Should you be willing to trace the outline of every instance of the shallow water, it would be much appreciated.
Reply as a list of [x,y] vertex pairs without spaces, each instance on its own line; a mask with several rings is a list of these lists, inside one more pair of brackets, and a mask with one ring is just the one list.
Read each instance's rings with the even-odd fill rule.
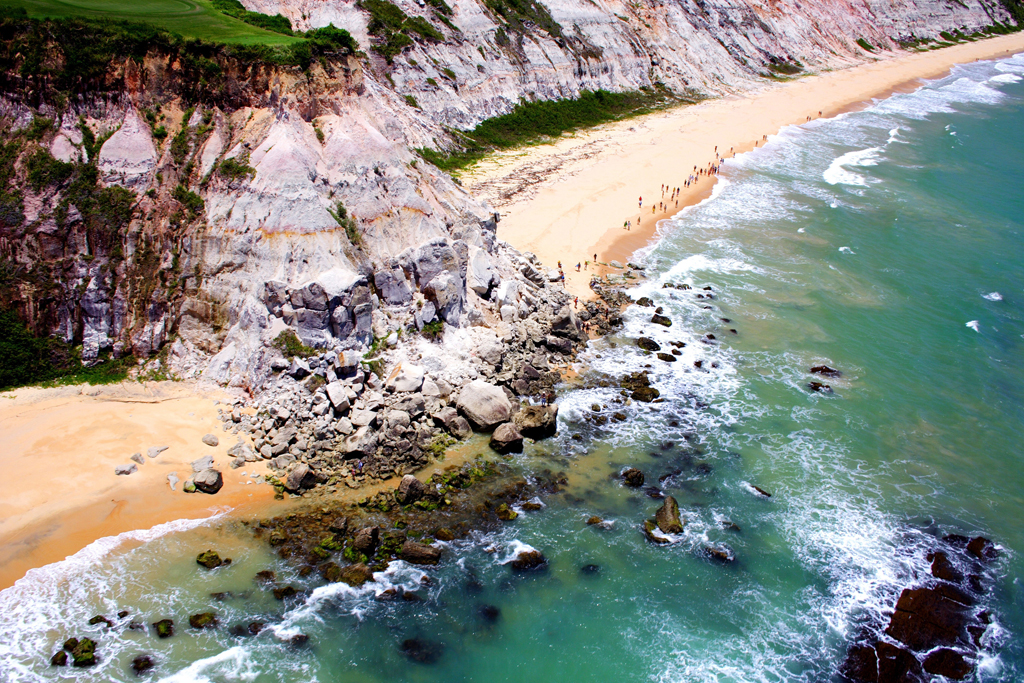
[[[131,538],[94,544],[79,557],[35,572],[0,596],[0,679],[7,681],[55,680],[47,658],[68,635],[96,634],[102,665],[76,676],[86,680],[135,680],[128,663],[139,652],[155,655],[154,680],[195,681],[828,681],[860,625],[890,608],[901,588],[928,568],[921,551],[937,533],[986,534],[1002,546],[988,605],[995,616],[977,681],[1017,681],[1024,675],[1024,603],[1019,588],[1024,510],[1020,445],[1024,436],[1024,240],[1021,192],[1024,181],[1024,58],[967,66],[915,93],[896,95],[864,111],[785,130],[764,147],[727,163],[713,198],[662,225],[661,240],[644,254],[651,277],[632,296],[650,296],[675,322],[668,329],[649,324],[651,309],[630,307],[622,335],[596,342],[583,358],[584,372],[618,375],[648,367],[665,403],[624,405],[617,389],[575,389],[562,394],[560,435],[514,460],[527,473],[547,468],[567,470],[569,489],[493,534],[455,543],[426,586],[423,572],[398,562],[372,586],[357,590],[300,577],[240,531],[177,523]],[[637,525],[661,503],[617,484],[617,473],[632,465],[678,500],[688,524],[674,545],[648,544]],[[123,607],[148,624],[168,615],[180,626],[174,639],[83,625],[94,613],[112,614]],[[265,620],[272,627],[256,638],[188,631],[187,615],[213,607],[225,626]],[[255,587],[251,576],[268,566],[311,592],[306,599],[282,604]],[[551,562],[548,572],[517,577],[504,563],[522,543],[542,550]],[[640,334],[686,344],[677,363],[664,363],[632,345]],[[234,556],[233,566],[210,573],[196,569],[194,554],[212,545]],[[709,543],[727,543],[738,559],[729,567],[710,562],[700,551]],[[629,417],[600,427],[583,421],[594,403]],[[400,584],[422,601],[379,601],[377,594]],[[843,371],[841,379],[820,379],[806,371],[821,362]],[[426,664],[412,661],[400,649],[408,639],[419,639]],[[812,378],[832,385],[832,395],[808,391]],[[311,636],[306,647],[286,643],[298,632]],[[593,514],[610,521],[610,529],[584,523]],[[232,591],[233,598],[210,602],[214,591]],[[694,285],[691,291],[662,288],[668,283]]]

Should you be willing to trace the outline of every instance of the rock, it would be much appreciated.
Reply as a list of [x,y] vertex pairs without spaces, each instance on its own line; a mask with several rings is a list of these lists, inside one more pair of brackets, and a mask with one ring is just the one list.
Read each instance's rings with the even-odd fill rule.
[[423,293],[427,300],[434,304],[438,315],[449,325],[458,327],[463,305],[461,289],[461,279],[450,271],[446,270],[439,273],[428,282],[422,289]]
[[198,473],[192,479],[195,489],[201,492],[209,494],[215,494],[223,487],[223,479],[220,471],[211,468]]
[[163,619],[152,624],[153,627],[158,637],[162,639],[170,637],[174,635],[174,624],[172,619]]
[[95,653],[96,643],[88,638],[82,638],[71,651],[72,665],[75,667],[86,667],[94,665],[97,661]]
[[672,354],[659,352],[656,356],[661,360],[665,362],[676,362],[677,358]]
[[341,576],[341,568],[336,562],[326,562],[318,567],[318,571],[322,578],[331,583],[338,582]]
[[370,426],[363,426],[358,429],[351,435],[345,438],[342,442],[338,444],[338,450],[344,453],[347,453],[350,458],[360,457],[373,455],[376,451],[378,443],[378,438],[377,433],[372,430]]
[[130,463],[132,464],[127,464],[115,466],[115,475],[129,475],[137,471],[139,467],[134,463]]
[[140,465],[144,465],[145,461],[141,453],[135,453],[129,458]]
[[634,400],[644,402],[651,402],[661,396],[659,390],[653,387],[639,387],[632,391],[631,398]]
[[425,374],[423,368],[418,366],[403,363],[397,374],[388,382],[398,392],[414,392],[419,391],[423,383]]
[[814,392],[828,393],[832,393],[832,389],[829,385],[814,381],[807,384],[807,388]]
[[189,479],[184,482],[183,487],[183,492],[188,493],[195,493],[197,490],[193,479]]
[[755,485],[749,485],[758,495],[768,498],[772,497],[772,494],[761,488]]
[[297,358],[293,358],[286,372],[290,376],[297,380],[307,377],[312,373],[307,362],[303,359],[295,357]]
[[403,640],[401,647],[401,653],[414,662],[422,664],[432,664],[438,661],[443,653],[444,648],[443,643],[417,638]]
[[349,418],[353,426],[359,428],[373,425],[376,420],[377,415],[374,411],[359,409],[353,409],[350,414]]
[[336,381],[326,384],[325,391],[329,401],[336,412],[343,412],[349,409],[350,405],[347,393],[345,390],[345,386],[342,382]]
[[436,565],[440,560],[442,553],[441,548],[423,544],[408,540],[403,543],[399,555],[400,559],[413,564],[426,565]]
[[621,475],[626,486],[637,488],[642,487],[644,483],[644,475],[638,468],[627,468]]
[[556,336],[565,337],[579,341],[584,341],[588,338],[583,330],[582,325],[571,307],[566,306],[553,317],[551,325],[551,333]]
[[954,583],[958,583],[962,582],[964,577],[962,573],[955,568],[953,564],[949,561],[947,553],[941,552],[935,552],[929,556],[932,562],[931,567],[931,574],[937,578]]
[[998,556],[998,552],[993,544],[990,540],[983,537],[976,537],[969,542],[966,547],[967,551],[980,560],[987,561],[994,559]]
[[405,475],[398,486],[397,493],[397,497],[400,502],[407,505],[419,500],[423,496],[426,491],[425,485],[412,475]]
[[514,510],[506,503],[501,503],[495,511],[496,516],[503,521],[513,521],[518,517],[518,513]]
[[513,571],[520,572],[524,572],[541,570],[547,566],[547,561],[543,554],[539,551],[534,549],[528,550],[521,550],[510,563]]
[[926,650],[939,645],[954,645],[961,636],[968,621],[968,609],[973,603],[969,596],[950,584],[940,584],[933,587],[909,588],[902,592],[885,634],[915,650]]
[[722,563],[731,563],[735,561],[735,555],[731,548],[723,544],[715,544],[713,545],[707,545],[703,547],[703,553],[710,559]]
[[97,625],[101,623],[109,628],[113,626],[113,622],[104,615],[97,615],[93,617],[88,621],[88,625]]
[[77,638],[71,637],[64,642],[62,647],[65,651],[70,652],[77,646],[79,642]]
[[831,378],[838,378],[843,375],[840,371],[833,369],[826,365],[820,365],[810,368],[810,372],[812,373]]
[[68,655],[64,650],[60,650],[53,655],[50,660],[50,666],[66,666],[68,659]]
[[283,470],[296,461],[295,457],[289,453],[285,453],[272,459],[269,462],[270,467],[277,470]]
[[545,345],[554,352],[565,354],[570,354],[572,351],[572,342],[568,339],[549,335],[545,339]]
[[155,664],[152,657],[148,655],[138,655],[131,661],[131,668],[136,675],[140,675],[145,672],[153,668]]
[[433,419],[447,430],[456,438],[461,440],[469,437],[472,433],[472,429],[466,419],[460,416],[454,408],[449,407],[445,407],[432,414]]
[[941,648],[928,654],[923,663],[924,670],[931,674],[941,676],[953,680],[962,680],[971,672],[973,667],[966,662],[962,654],[949,648]]
[[672,325],[672,321],[667,317],[657,313],[652,316],[651,322],[657,324],[667,327],[669,327]]
[[457,403],[458,408],[475,427],[482,430],[488,430],[503,422],[507,422],[511,414],[511,405],[505,393],[498,387],[481,380],[474,380],[462,388]]
[[656,352],[661,350],[661,346],[657,342],[650,338],[646,337],[641,337],[637,339],[636,344],[641,349],[651,352]]
[[903,649],[886,642],[878,642],[875,648],[878,659],[878,681],[908,682],[920,680],[921,665],[913,654]]
[[498,607],[491,605],[483,605],[479,608],[478,612],[482,620],[492,624],[497,622],[500,617],[500,610]]
[[290,492],[297,492],[303,489],[311,488],[316,485],[317,479],[315,473],[304,463],[299,462],[289,473],[283,483],[284,488]]
[[206,612],[192,615],[189,618],[189,624],[191,628],[196,629],[215,628],[218,622],[215,612]]
[[373,574],[369,567],[363,563],[356,563],[342,568],[339,576],[339,580],[355,588],[373,580]]
[[586,524],[592,526],[601,524],[605,521],[600,517],[596,516],[592,516],[586,520]]
[[266,586],[274,584],[276,581],[276,572],[269,570],[260,570],[254,577],[254,581],[259,585]]
[[675,534],[682,533],[683,529],[677,502],[673,496],[666,497],[662,506],[658,510],[655,515],[655,521],[659,530],[666,534]]
[[202,437],[202,442],[208,446],[215,447],[219,445],[219,440],[217,436],[209,433]]
[[636,305],[643,307],[649,307],[653,306],[653,302],[650,298],[645,296],[640,298],[636,301]]
[[596,576],[600,571],[600,566],[596,564],[588,564],[580,567],[580,573],[591,576]]
[[552,436],[557,432],[558,405],[536,406],[529,405],[522,408],[514,415],[514,421],[520,432],[524,437],[537,440]]
[[212,456],[208,455],[193,461],[192,461],[191,465],[194,473],[198,473],[213,467],[214,461]]
[[152,459],[156,458],[161,452],[168,450],[169,446],[163,446],[161,447],[152,447],[147,450],[147,456]]
[[375,526],[370,526],[358,530],[353,537],[353,549],[358,552],[368,557],[372,557],[377,547],[379,536],[379,528]]
[[523,451],[523,436],[513,423],[503,423],[496,428],[493,433],[490,440],[490,447],[500,454],[504,454]]
[[219,567],[224,563],[217,552],[212,550],[208,550],[199,554],[196,559],[197,564],[204,567],[209,570]]

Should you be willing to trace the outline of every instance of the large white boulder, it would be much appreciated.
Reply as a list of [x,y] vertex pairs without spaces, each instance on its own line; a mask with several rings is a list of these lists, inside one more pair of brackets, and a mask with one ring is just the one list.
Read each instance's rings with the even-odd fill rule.
[[507,422],[511,414],[511,404],[501,388],[481,380],[475,380],[462,387],[457,403],[458,408],[477,429],[484,430],[491,429],[500,423]]

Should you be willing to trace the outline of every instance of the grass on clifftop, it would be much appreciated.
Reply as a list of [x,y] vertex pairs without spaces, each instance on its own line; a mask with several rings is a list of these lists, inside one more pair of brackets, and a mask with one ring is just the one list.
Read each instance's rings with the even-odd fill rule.
[[422,157],[442,170],[453,171],[466,167],[491,152],[536,143],[576,130],[643,114],[675,104],[694,103],[700,99],[693,96],[679,96],[662,87],[617,93],[605,91],[582,91],[579,98],[533,102],[522,102],[509,114],[485,120],[472,130],[455,134],[463,149],[449,153],[423,148],[417,150]]

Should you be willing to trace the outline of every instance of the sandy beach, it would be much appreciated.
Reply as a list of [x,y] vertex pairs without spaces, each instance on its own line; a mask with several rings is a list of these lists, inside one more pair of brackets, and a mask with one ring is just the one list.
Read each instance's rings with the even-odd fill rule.
[[[262,461],[231,470],[227,451],[239,438],[225,430],[217,417],[217,401],[230,398],[215,388],[201,389],[187,383],[124,383],[116,385],[18,389],[0,394],[0,433],[4,434],[0,462],[6,475],[0,482],[0,590],[11,585],[29,569],[63,559],[97,539],[177,519],[206,517],[225,510],[255,511],[273,502],[273,487],[253,483],[250,475],[270,473]],[[191,461],[210,454],[224,478],[224,486],[216,495],[182,493],[182,482],[191,475]],[[145,461],[134,474],[115,476],[114,466],[131,463],[130,455],[141,452]],[[200,440],[209,432],[219,437],[219,446],[209,447]],[[173,471],[181,480],[172,492],[166,476]],[[146,457],[149,447],[169,447],[155,458]]]
[[[773,135],[785,126],[804,123],[808,118],[830,117],[868,105],[874,99],[918,87],[922,79],[942,78],[954,65],[1007,56],[1024,50],[1024,34],[1017,33],[925,52],[886,53],[869,63],[765,86],[746,93],[664,111],[565,136],[547,144],[494,154],[464,172],[460,178],[469,192],[490,202],[501,215],[497,235],[522,251],[532,251],[549,268],[562,261],[568,290],[584,299],[594,296],[588,285],[592,275],[619,272],[605,265],[575,272],[576,263],[595,259],[604,264],[615,260],[625,264],[636,250],[648,244],[656,232],[658,222],[711,195],[715,178],[704,176],[674,199],[661,186],[681,187],[694,166],[705,168],[716,159],[716,152],[727,158],[753,149],[765,135]],[[626,220],[633,221],[629,232],[622,227]]]

